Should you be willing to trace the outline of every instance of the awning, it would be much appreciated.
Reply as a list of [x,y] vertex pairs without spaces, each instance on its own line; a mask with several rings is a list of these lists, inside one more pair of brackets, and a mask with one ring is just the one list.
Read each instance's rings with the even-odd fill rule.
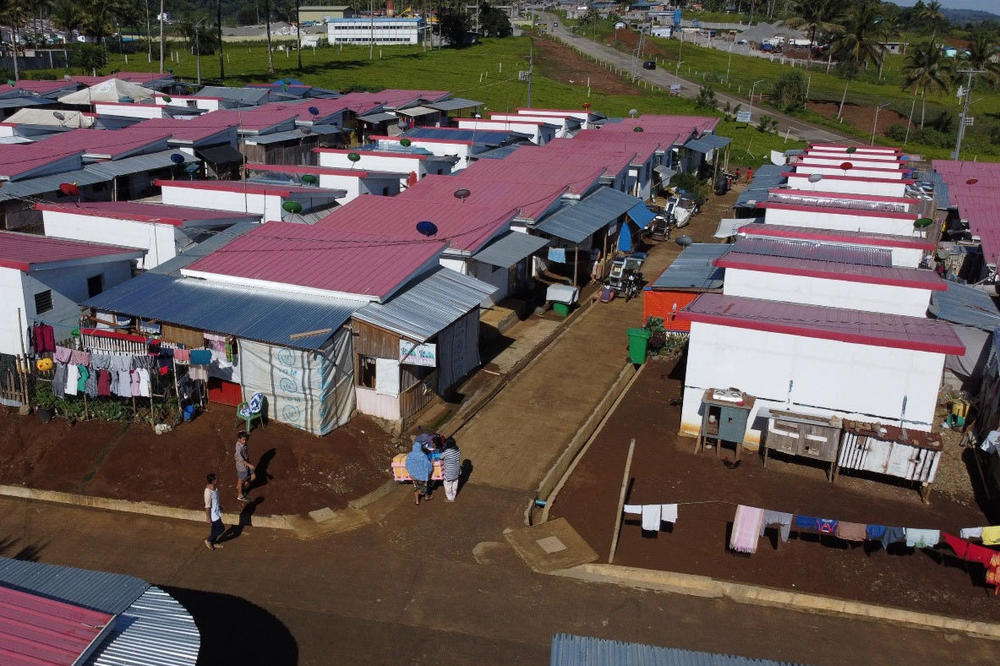
[[358,117],[360,118],[357,119],[369,124],[377,124],[385,122],[398,120],[396,114],[385,112],[378,112]]
[[575,244],[580,243],[600,229],[613,223],[621,216],[629,211],[637,204],[644,203],[639,199],[608,187],[601,187],[578,203],[563,208],[547,217],[536,227],[539,231]]
[[641,202],[631,208],[627,213],[630,219],[634,222],[641,228],[645,228],[655,218],[655,214],[647,208],[645,204]]
[[435,109],[422,106],[417,106],[404,109],[398,109],[395,113],[411,117],[417,117],[426,115],[439,113],[439,111]]
[[705,154],[715,149],[724,147],[730,143],[731,139],[727,137],[723,137],[712,134],[706,134],[699,138],[691,140],[684,144],[684,148],[697,152]]
[[664,165],[659,165],[653,168],[653,170],[662,180],[664,182],[669,181],[675,174],[676,176],[677,171],[671,168]]
[[740,228],[751,223],[763,222],[763,218],[722,218],[714,235],[715,238],[729,238],[737,235]]
[[948,281],[946,291],[932,291],[929,311],[935,317],[955,323],[980,329],[991,332],[1000,326],[1000,312],[988,294],[974,287]]
[[460,98],[453,98],[444,101],[427,104],[427,107],[440,111],[447,112],[479,107],[485,103],[477,101]]
[[244,160],[243,155],[230,144],[227,143],[219,145],[201,148],[195,148],[195,153],[207,162],[216,165],[241,164]]
[[472,255],[472,259],[497,267],[508,268],[515,265],[520,261],[549,244],[549,238],[529,235],[521,232],[510,231],[493,240],[476,254]]

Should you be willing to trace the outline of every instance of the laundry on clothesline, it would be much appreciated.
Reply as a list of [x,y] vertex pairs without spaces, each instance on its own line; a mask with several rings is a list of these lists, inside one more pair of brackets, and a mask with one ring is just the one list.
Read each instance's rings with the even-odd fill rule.
[[660,531],[662,522],[676,523],[678,516],[678,504],[665,504],[631,505],[626,504],[623,508],[623,513],[642,516],[642,529],[648,531]]
[[764,518],[764,512],[761,508],[739,505],[737,508],[733,523],[730,541],[730,549],[737,552],[751,554],[756,552],[758,542]]
[[767,527],[779,527],[780,538],[783,543],[789,541],[790,530],[793,519],[793,515],[789,513],[767,510],[765,510],[759,536],[763,536]]

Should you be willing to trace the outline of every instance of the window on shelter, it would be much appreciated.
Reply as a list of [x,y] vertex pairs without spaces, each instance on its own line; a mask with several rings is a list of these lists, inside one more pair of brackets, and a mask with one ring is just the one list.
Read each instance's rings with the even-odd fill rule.
[[103,282],[103,274],[98,274],[87,279],[87,285],[88,297],[93,297],[98,295],[104,291]]
[[375,389],[376,383],[376,361],[374,357],[361,355],[359,358],[357,378],[357,385],[362,387]]
[[35,304],[35,310],[36,314],[39,314],[53,310],[52,294],[51,290],[46,290],[35,294],[34,298]]

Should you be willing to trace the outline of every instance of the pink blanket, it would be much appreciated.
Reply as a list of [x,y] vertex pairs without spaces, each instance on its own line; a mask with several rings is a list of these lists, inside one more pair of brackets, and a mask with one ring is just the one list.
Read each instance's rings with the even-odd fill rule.
[[764,515],[764,510],[760,508],[739,505],[734,518],[730,541],[730,549],[734,551],[751,554],[756,552],[759,537]]

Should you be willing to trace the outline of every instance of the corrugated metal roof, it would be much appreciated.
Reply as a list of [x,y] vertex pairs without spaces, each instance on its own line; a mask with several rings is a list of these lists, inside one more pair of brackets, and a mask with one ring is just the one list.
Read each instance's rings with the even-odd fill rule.
[[150,586],[142,595],[120,614],[110,635],[86,662],[86,666],[179,666],[197,663],[200,646],[200,633],[190,613],[170,595],[158,587]]
[[103,635],[106,628],[113,619],[112,615],[53,600],[34,594],[0,586],[0,636],[4,639],[0,643],[0,659],[5,666],[70,665],[75,664],[91,645]]
[[731,252],[738,253],[811,260],[855,265],[892,267],[892,251],[886,248],[826,244],[814,241],[752,237],[745,237],[737,240],[731,247]]
[[724,243],[694,243],[684,249],[678,257],[650,285],[651,290],[667,290],[684,289],[698,290],[719,289],[723,286],[724,268],[717,267],[712,263],[731,247]]
[[778,189],[769,191],[766,202],[792,204],[811,207],[840,208],[877,212],[905,213],[910,212],[911,206],[919,205],[919,200],[913,199],[866,197],[857,198],[853,195],[834,193],[814,193],[791,190]]
[[447,112],[460,110],[482,106],[485,103],[477,101],[461,98],[451,98],[439,102],[429,103],[425,106],[441,111]]
[[965,347],[947,322],[925,318],[819,306],[795,304],[769,300],[705,293],[676,314],[679,319],[791,335],[820,338],[850,343],[949,354],[964,355]]
[[613,222],[637,204],[641,204],[642,200],[609,187],[601,187],[575,205],[568,206],[548,216],[537,225],[537,230],[573,243],[580,243],[599,229]]
[[520,148],[521,148],[521,145],[515,144],[509,144],[511,145],[503,146],[475,154],[475,158],[479,159],[481,158],[495,160],[501,160],[507,158]]
[[729,268],[824,279],[889,285],[931,290],[945,290],[945,282],[932,271],[924,269],[847,264],[831,261],[784,257],[762,254],[758,255],[731,251],[716,261],[717,265]]
[[418,127],[406,131],[401,136],[406,138],[417,139],[430,139],[464,141],[471,141],[475,143],[490,146],[499,146],[513,142],[526,141],[530,138],[526,134],[510,131],[478,130],[455,128]]
[[261,216],[253,213],[245,213],[135,201],[104,201],[98,202],[43,203],[35,205],[36,210],[50,211],[83,216],[168,224],[181,227],[186,222],[217,222],[220,226],[229,221],[259,220]]
[[240,236],[258,227],[259,223],[251,222],[239,222],[226,229],[213,234],[207,239],[195,245],[179,250],[178,254],[173,258],[156,266],[148,272],[157,273],[165,275],[174,274],[179,274],[180,269],[185,267],[197,260],[214,252]]
[[49,598],[111,614],[118,614],[125,610],[149,588],[149,583],[134,577],[121,574],[80,569],[70,567],[4,558],[0,558],[0,585],[44,596]]
[[235,88],[220,86],[205,86],[199,91],[193,94],[192,97],[215,98],[251,105],[260,103],[268,97],[270,90],[266,88]]
[[753,178],[749,184],[738,196],[734,207],[745,207],[754,208],[758,202],[767,200],[769,190],[785,183],[785,178],[782,174],[787,167],[766,164],[760,166],[754,173]]
[[947,281],[947,290],[932,293],[929,309],[930,314],[940,319],[963,325],[970,326],[991,332],[1000,326],[1000,311],[987,293],[970,286]]
[[742,219],[743,225],[740,229],[740,233],[753,235],[818,240],[830,242],[891,247],[910,247],[932,252],[937,245],[933,240],[915,236],[903,236],[870,232],[865,232],[770,224],[752,224],[758,219]]
[[[200,164],[202,160],[177,150],[166,150],[159,152],[113,160],[91,163],[84,168],[93,173],[108,179],[125,175],[147,172],[170,167],[196,163]],[[171,156],[176,154],[180,155],[186,160],[179,165],[174,163]]]
[[31,198],[41,194],[56,192],[62,183],[75,183],[81,188],[86,186],[110,181],[110,177],[97,174],[88,168],[84,168],[71,171],[6,183],[0,189],[0,202],[17,199]]
[[268,145],[274,143],[293,140],[300,140],[309,135],[321,135],[338,134],[344,131],[336,125],[324,124],[309,125],[308,132],[301,128],[254,136],[247,139],[248,144]]
[[395,114],[387,112],[378,112],[357,117],[360,120],[372,124],[376,124],[389,121],[395,121],[399,119]]
[[783,662],[671,648],[564,634],[555,634],[552,639],[550,666],[782,666],[787,664]]
[[[223,285],[193,278],[180,278],[154,273],[146,273],[112,288],[81,304],[104,311],[161,321],[283,346],[304,349],[319,349],[362,303],[356,300],[299,295],[289,292],[231,285]],[[308,337],[292,339],[291,335],[327,328],[332,330]]]
[[932,170],[928,175],[928,179],[933,185],[934,200],[936,208],[940,210],[950,208],[952,205],[949,192],[949,187],[942,174]]
[[0,266],[26,271],[52,263],[105,257],[109,260],[125,259],[141,257],[145,251],[137,249],[106,244],[56,238],[33,234],[8,231],[0,231]]
[[55,100],[49,99],[39,96],[23,96],[25,97],[0,98],[0,109],[6,109],[32,107],[54,104]]
[[480,304],[487,297],[497,291],[497,287],[443,267],[438,267],[430,274],[404,289],[384,304],[370,303],[354,313],[354,317],[371,324],[398,333],[419,342],[424,342]]
[[683,148],[701,153],[707,153],[714,149],[722,148],[729,144],[732,140],[731,138],[718,136],[713,134],[706,134],[699,138],[690,140],[684,144]]
[[516,264],[523,259],[549,244],[549,239],[514,231],[510,231],[492,240],[481,250],[471,257],[476,260],[494,266],[507,268]]

